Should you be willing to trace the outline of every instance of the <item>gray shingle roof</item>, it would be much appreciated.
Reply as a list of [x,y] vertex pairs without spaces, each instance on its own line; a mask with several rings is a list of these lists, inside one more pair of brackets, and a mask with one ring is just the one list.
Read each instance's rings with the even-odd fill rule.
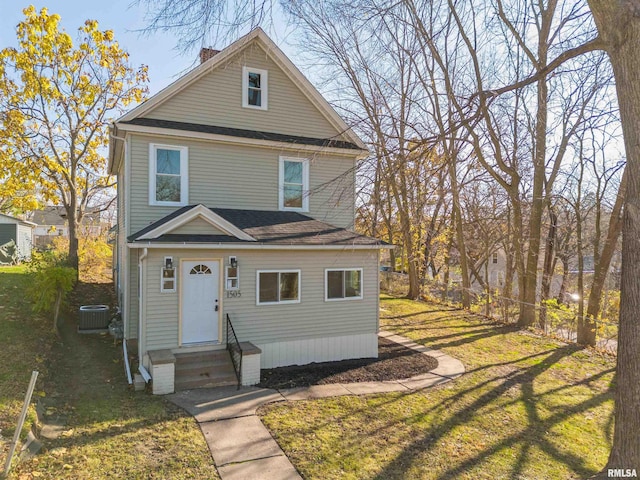
[[[250,210],[211,208],[210,210],[254,238],[258,243],[276,245],[318,246],[327,245],[334,245],[385,246],[385,242],[319,221],[297,212]],[[238,243],[251,244],[256,242],[242,240],[228,235],[164,234],[154,239],[137,240],[142,236],[190,210],[196,206],[187,206],[180,209],[146,227],[128,238],[129,242],[192,243]]]
[[189,131],[255,139],[316,146],[348,149],[355,150],[362,150],[358,146],[353,143],[341,140],[307,137],[268,132],[250,130],[217,126],[165,120],[145,118],[136,118],[129,121],[120,122],[123,124],[128,124],[161,128]]

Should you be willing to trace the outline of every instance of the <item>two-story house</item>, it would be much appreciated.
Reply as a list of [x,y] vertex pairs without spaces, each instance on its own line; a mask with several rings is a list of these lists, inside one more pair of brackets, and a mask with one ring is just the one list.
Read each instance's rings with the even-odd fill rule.
[[236,357],[235,337],[243,344],[242,384],[258,383],[260,368],[377,356],[379,249],[389,247],[384,242],[354,233],[356,161],[368,154],[367,148],[312,85],[262,30],[257,28],[222,51],[203,49],[199,66],[115,122],[111,130],[110,171],[118,180],[117,272],[116,283],[126,339],[137,339],[141,370],[154,376],[154,392],[171,392],[180,372],[191,371],[191,382],[177,380],[176,388],[214,383],[215,365],[200,373],[204,381],[193,379],[195,368],[181,367],[181,360],[193,355],[201,364],[209,361],[203,352],[215,353],[227,347]]

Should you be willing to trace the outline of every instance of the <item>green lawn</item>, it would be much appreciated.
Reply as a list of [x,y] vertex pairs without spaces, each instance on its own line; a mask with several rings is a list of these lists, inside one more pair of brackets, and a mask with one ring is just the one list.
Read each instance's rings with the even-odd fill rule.
[[464,362],[468,372],[462,377],[440,387],[409,394],[400,393],[357,397],[347,397],[269,405],[260,410],[263,420],[298,470],[308,479],[395,479],[563,479],[586,478],[600,470],[606,462],[610,445],[613,403],[611,387],[615,363],[613,359],[487,321],[461,311],[441,306],[385,297],[381,302],[381,324],[383,328],[408,337],[419,343],[442,350]]
[[[15,431],[17,419],[20,413],[31,375],[31,370],[38,370],[43,377],[46,373],[46,359],[53,343],[48,324],[31,314],[26,307],[24,297],[25,280],[24,269],[20,267],[0,267],[0,435],[10,441]],[[35,418],[35,409],[30,409],[27,424],[32,423]],[[3,447],[0,443],[0,472],[4,466]],[[35,396],[42,393],[38,382]],[[29,428],[25,426],[24,433]]]
[[[69,313],[65,313],[59,339],[50,332],[50,319],[34,316],[20,292],[25,276],[22,268],[0,268],[0,348],[0,427],[5,440],[13,433],[31,371],[35,367],[41,371],[36,389],[49,417],[65,419],[64,433],[58,439],[45,441],[44,453],[15,467],[10,478],[24,480],[33,478],[60,479],[219,479],[203,437],[194,419],[161,398],[142,392],[135,392],[127,385],[123,365],[121,344],[116,345],[108,335],[78,335],[75,330],[77,308],[79,304],[107,303],[114,305],[109,283],[80,283],[70,301]],[[4,465],[4,453],[0,447],[0,467]]]

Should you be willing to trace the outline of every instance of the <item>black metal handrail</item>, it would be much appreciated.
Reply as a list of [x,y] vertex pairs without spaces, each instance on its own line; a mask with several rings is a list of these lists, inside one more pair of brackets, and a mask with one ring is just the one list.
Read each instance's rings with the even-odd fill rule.
[[229,352],[231,359],[238,381],[238,389],[240,389],[241,385],[242,357],[242,350],[228,313],[226,315],[226,339],[227,337],[226,347]]

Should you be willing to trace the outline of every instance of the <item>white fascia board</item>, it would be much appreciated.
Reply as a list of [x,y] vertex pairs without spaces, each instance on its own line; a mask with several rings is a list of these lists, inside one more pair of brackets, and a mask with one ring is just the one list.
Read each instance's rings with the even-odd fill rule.
[[245,250],[334,250],[346,251],[357,250],[370,250],[391,249],[396,247],[393,245],[290,245],[282,244],[276,245],[260,243],[248,243],[244,244],[230,243],[174,243],[130,242],[126,245],[131,249],[139,249],[143,248],[158,249],[185,249],[204,250],[208,249]]
[[182,130],[158,127],[145,126],[129,124],[118,124],[118,129],[130,132],[161,136],[164,137],[169,136],[209,141],[245,146],[264,147],[280,150],[286,150],[294,152],[305,152],[323,153],[360,158],[366,158],[370,152],[364,149],[360,150],[318,146],[268,140],[229,136],[225,135]]
[[255,239],[231,223],[201,204],[200,204],[154,229],[139,237],[140,240],[153,239],[161,235],[169,233],[175,229],[197,218],[201,218],[220,230],[241,240],[251,241],[255,241]]

